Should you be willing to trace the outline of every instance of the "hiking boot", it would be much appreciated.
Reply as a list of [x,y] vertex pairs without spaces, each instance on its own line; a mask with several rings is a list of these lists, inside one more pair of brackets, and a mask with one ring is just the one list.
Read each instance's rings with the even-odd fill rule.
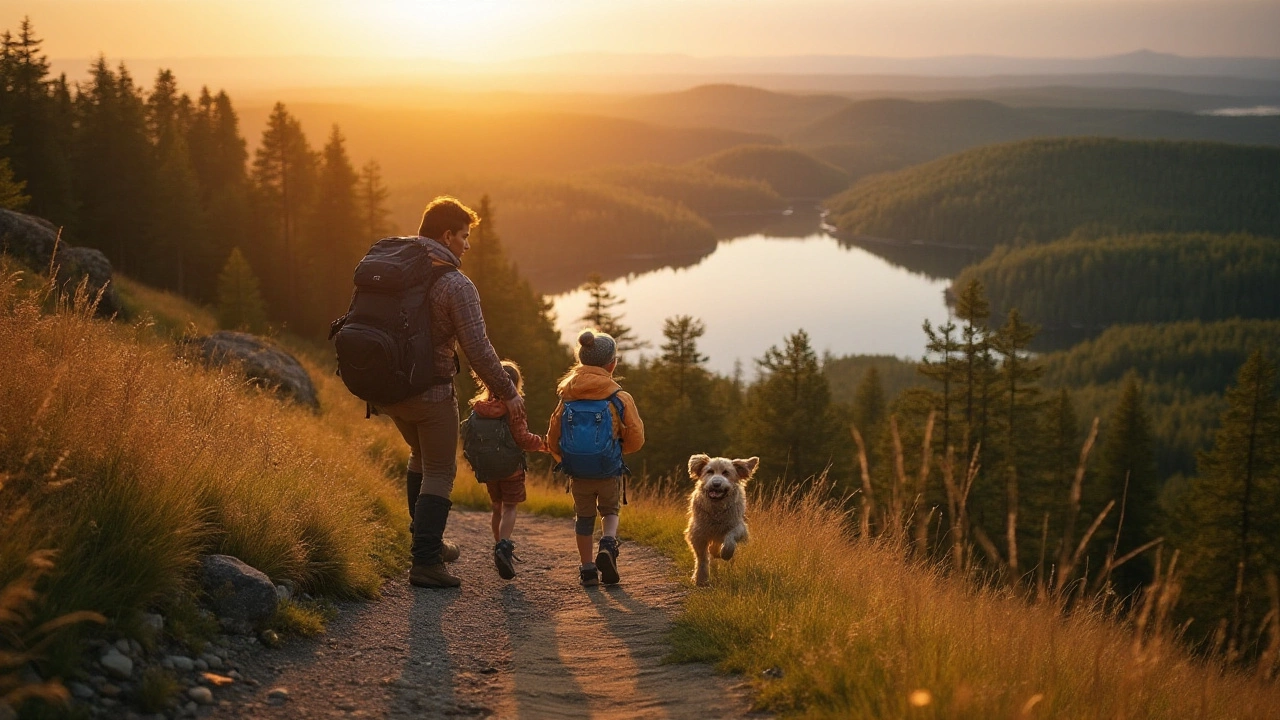
[[494,563],[500,577],[506,580],[514,579],[516,573],[513,563],[516,559],[514,555],[514,543],[508,539],[504,539],[496,543],[493,552]]
[[412,586],[427,588],[441,588],[458,587],[461,583],[460,578],[451,575],[443,562],[430,565],[414,564],[409,573],[409,581]]
[[617,567],[617,560],[619,543],[613,536],[603,536],[600,541],[598,553],[594,564],[598,567],[604,584],[617,584],[620,579]]
[[599,585],[599,573],[595,564],[589,563],[580,568],[580,577],[582,586],[587,587]]
[[450,541],[442,540],[441,556],[444,563],[451,563],[457,561],[460,556],[460,549],[458,545]]

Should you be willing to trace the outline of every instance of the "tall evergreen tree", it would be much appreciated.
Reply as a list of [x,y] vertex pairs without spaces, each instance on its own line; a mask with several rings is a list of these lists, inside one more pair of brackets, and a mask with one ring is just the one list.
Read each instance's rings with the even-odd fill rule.
[[251,234],[249,189],[246,168],[248,156],[245,139],[239,134],[238,118],[226,93],[211,94],[206,86],[202,91],[194,109],[187,137],[192,166],[200,188],[200,195],[206,223],[206,241],[200,249],[204,255],[198,259],[192,258],[192,292],[198,298],[213,297],[217,275],[214,270],[238,240]]
[[7,151],[15,180],[24,185],[31,198],[29,210],[60,225],[69,224],[73,219],[75,209],[70,163],[72,118],[62,96],[67,91],[65,77],[60,83],[49,79],[50,63],[40,48],[44,41],[37,37],[30,19],[24,16],[16,37],[5,31],[0,49],[0,126],[9,126],[11,144]]
[[868,446],[874,445],[878,430],[886,419],[886,401],[885,394],[878,370],[873,366],[867,369],[855,391],[852,418],[854,424],[859,430]]
[[124,66],[113,72],[102,57],[92,65],[88,85],[81,86],[75,102],[77,119],[74,178],[79,202],[74,235],[76,242],[103,250],[118,269],[149,282],[155,282],[159,264],[155,251],[154,226],[141,215],[153,207],[157,172],[155,152],[149,138],[146,108],[142,95]]
[[631,328],[622,322],[623,315],[614,310],[625,303],[625,299],[617,297],[605,284],[600,274],[592,273],[582,287],[588,295],[588,307],[580,320],[597,330],[611,335],[615,340],[619,355],[647,347],[648,343],[638,340]]
[[989,376],[992,371],[989,352],[990,331],[987,324],[990,316],[990,308],[981,281],[974,280],[962,290],[956,299],[956,317],[962,321],[958,378],[964,423],[963,428],[967,441],[962,456],[968,456],[975,443],[982,443],[985,453],[987,431],[985,413],[987,394],[990,383]]
[[254,155],[253,178],[262,219],[266,222],[266,241],[258,253],[258,266],[267,282],[269,301],[280,310],[282,317],[294,323],[299,322],[306,309],[302,301],[308,258],[302,246],[302,226],[312,207],[316,186],[316,158],[309,146],[299,121],[290,114],[282,103],[276,103],[264,129],[261,144]]
[[1226,392],[1227,404],[1212,449],[1200,456],[1198,476],[1192,480],[1180,513],[1176,513],[1177,541],[1189,556],[1184,585],[1185,610],[1202,620],[1201,628],[1208,629],[1215,617],[1229,617],[1229,638],[1235,648],[1242,650],[1255,639],[1251,635],[1270,606],[1265,580],[1267,573],[1280,574],[1280,491],[1280,405],[1276,398],[1276,366],[1259,350],[1255,350],[1241,367],[1236,384]]
[[823,472],[832,461],[838,445],[836,433],[845,431],[831,404],[829,386],[805,331],[801,330],[787,338],[782,348],[773,345],[758,362],[761,378],[748,389],[735,444],[738,452],[761,456],[761,473],[765,482],[798,482]]
[[[1160,489],[1156,468],[1150,421],[1143,403],[1141,387],[1137,375],[1131,372],[1125,379],[1120,399],[1104,427],[1105,436],[1099,456],[1098,482],[1100,493],[1090,499],[1095,506],[1114,499],[1117,508],[1109,516],[1098,536],[1101,551],[1109,551],[1113,545],[1119,558],[1151,539],[1151,528],[1156,509],[1156,499]],[[1115,584],[1122,593],[1132,592],[1151,580],[1152,564],[1144,557],[1138,557],[1118,569],[1114,575]]]
[[2,155],[7,143],[8,133],[6,128],[0,127],[0,208],[11,210],[22,210],[31,199],[24,194],[25,183],[15,179],[8,158]]
[[238,248],[233,248],[219,276],[218,289],[218,316],[219,326],[225,329],[238,330],[259,333],[266,329],[266,316],[257,278],[248,262]]
[[919,372],[933,379],[942,385],[939,425],[941,445],[944,450],[953,445],[958,438],[953,437],[954,420],[953,415],[954,396],[962,382],[962,370],[968,366],[962,366],[961,345],[956,337],[957,328],[953,320],[949,319],[945,324],[941,325],[935,330],[927,319],[923,322],[923,327],[927,340],[924,358],[919,367]]
[[678,316],[665,319],[663,354],[645,368],[647,376],[643,389],[647,435],[646,445],[636,459],[650,475],[680,475],[680,469],[686,465],[692,448],[715,455],[724,453],[727,439],[725,424],[726,414],[719,411],[723,404],[719,395],[721,390],[704,366],[707,359],[698,349],[698,341],[705,333],[704,324],[689,316]]
[[315,259],[313,263],[315,298],[307,329],[316,329],[327,326],[328,320],[341,314],[349,303],[353,269],[367,249],[370,241],[362,232],[357,196],[358,177],[346,153],[344,138],[336,124],[321,154],[317,197],[307,245],[309,251]]
[[156,244],[155,251],[159,256],[152,282],[184,294],[188,291],[187,272],[190,261],[200,262],[209,259],[205,214],[187,140],[191,116],[190,98],[179,93],[176,79],[170,70],[160,70],[157,75],[155,86],[147,101],[148,124],[155,150],[157,179],[154,206],[146,215],[152,226]]
[[1015,308],[1009,312],[1006,322],[990,339],[990,347],[1000,358],[998,377],[999,399],[997,424],[1002,431],[1001,455],[1006,492],[1005,503],[1007,561],[1012,572],[1016,572],[1020,566],[1019,545],[1028,550],[1027,544],[1017,542],[1020,502],[1020,478],[1031,478],[1038,469],[1034,460],[1040,452],[1037,424],[1041,407],[1038,388],[1035,384],[1044,369],[1028,355],[1027,349],[1038,329],[1022,321],[1019,311]]
[[380,164],[375,160],[370,160],[361,168],[357,184],[357,204],[361,234],[368,245],[377,239],[388,236],[394,232],[394,225],[389,220],[390,212],[386,206],[390,193],[383,183]]

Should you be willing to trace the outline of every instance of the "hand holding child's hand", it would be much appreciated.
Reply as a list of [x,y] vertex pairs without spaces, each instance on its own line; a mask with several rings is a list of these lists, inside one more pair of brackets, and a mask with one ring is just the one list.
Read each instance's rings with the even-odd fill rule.
[[521,396],[518,395],[505,401],[509,414],[514,419],[524,418],[526,414],[524,399]]

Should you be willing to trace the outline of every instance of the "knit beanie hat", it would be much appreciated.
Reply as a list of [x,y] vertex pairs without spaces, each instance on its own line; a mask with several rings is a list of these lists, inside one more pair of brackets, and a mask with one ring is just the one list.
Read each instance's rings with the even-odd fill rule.
[[579,362],[583,365],[602,367],[609,365],[616,357],[616,344],[614,338],[607,334],[585,329],[578,337],[579,346],[577,352]]

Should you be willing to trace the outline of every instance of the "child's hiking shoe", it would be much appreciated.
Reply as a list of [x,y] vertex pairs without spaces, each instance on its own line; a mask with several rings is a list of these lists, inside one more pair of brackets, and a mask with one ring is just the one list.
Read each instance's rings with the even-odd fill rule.
[[599,568],[603,584],[617,584],[620,579],[617,567],[618,548],[619,544],[615,537],[605,536],[601,538],[595,564]]
[[599,574],[596,564],[589,563],[580,567],[580,577],[582,586],[587,587],[599,585]]
[[520,560],[514,556],[514,543],[508,539],[504,539],[496,543],[493,552],[494,563],[500,577],[506,580],[513,579],[516,574],[514,566],[514,562]]

